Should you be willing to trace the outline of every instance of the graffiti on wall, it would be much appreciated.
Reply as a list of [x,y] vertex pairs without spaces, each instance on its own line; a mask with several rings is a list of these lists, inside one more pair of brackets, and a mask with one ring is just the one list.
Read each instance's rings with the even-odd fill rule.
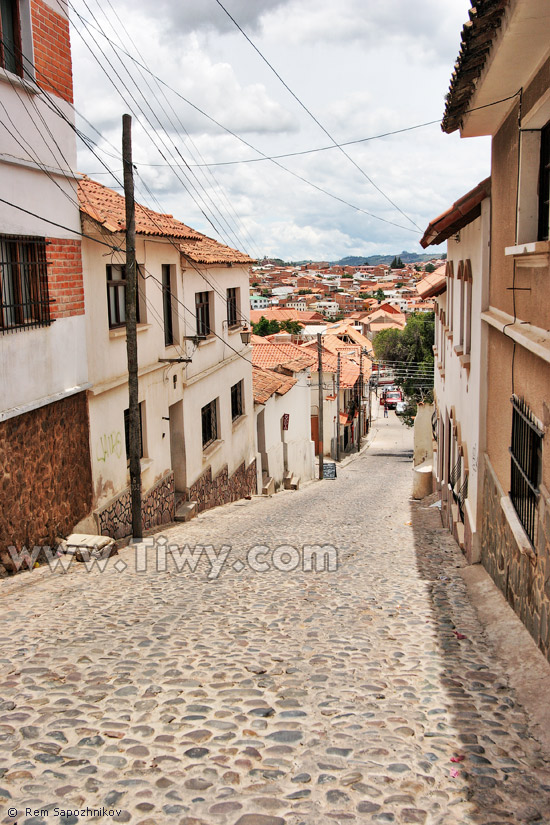
[[110,433],[102,435],[97,444],[96,449],[96,457],[97,461],[105,462],[114,455],[119,459],[122,455],[123,444],[122,439],[122,435],[120,431]]

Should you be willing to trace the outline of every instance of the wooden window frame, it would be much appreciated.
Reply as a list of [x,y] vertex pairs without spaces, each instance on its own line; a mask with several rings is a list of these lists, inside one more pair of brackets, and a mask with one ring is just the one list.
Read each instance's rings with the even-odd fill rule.
[[219,439],[218,422],[218,399],[216,398],[201,408],[202,445],[203,451]]
[[13,60],[13,68],[6,65],[6,56],[4,42],[4,34],[3,30],[4,26],[0,5],[0,67],[4,70],[23,78],[23,60],[21,30],[21,21],[19,0],[1,0],[1,6],[5,3],[11,6],[13,18],[13,45],[14,49]]

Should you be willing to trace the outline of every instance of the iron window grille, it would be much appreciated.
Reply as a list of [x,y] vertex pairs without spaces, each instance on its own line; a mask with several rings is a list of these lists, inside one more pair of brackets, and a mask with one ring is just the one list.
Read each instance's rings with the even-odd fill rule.
[[170,265],[162,265],[163,308],[164,324],[164,338],[166,347],[170,346],[174,344],[173,318],[172,307],[171,278],[171,270]]
[[21,329],[47,326],[51,323],[49,298],[45,238],[0,236],[0,325],[3,333],[16,331]]
[[208,291],[204,292],[196,293],[195,297],[196,313],[196,319],[197,337],[205,337],[209,335],[211,331],[210,326],[210,296]]
[[540,482],[543,432],[538,426],[531,411],[525,402],[516,396],[512,396],[511,400],[513,409],[511,446],[509,449],[511,457],[511,484],[510,497],[519,518],[532,545],[535,546],[537,514],[537,507],[540,494],[539,488]]
[[232,422],[244,414],[243,391],[243,382],[242,380],[231,387],[231,404]]
[[238,314],[237,288],[227,288],[227,322],[229,327],[233,327],[239,325]]
[[20,17],[18,0],[0,0],[0,67],[19,76],[23,76]]
[[456,462],[451,471],[449,481],[450,487],[454,490],[461,477],[462,458],[460,454],[459,454]]
[[459,514],[461,522],[464,523],[464,514],[465,502],[467,498],[468,494],[468,475],[466,474],[463,482],[456,495],[456,499],[459,511]]
[[[108,308],[109,328],[117,328],[126,324],[126,269],[125,265],[109,264],[106,267]],[[136,296],[136,321],[140,323],[139,280],[140,271],[138,267],[138,292]]]
[[217,440],[218,436],[217,407],[217,399],[215,399],[201,409],[202,426],[202,445],[204,449]]
[[550,122],[541,131],[540,177],[539,178],[539,215],[538,240],[548,240],[550,228]]

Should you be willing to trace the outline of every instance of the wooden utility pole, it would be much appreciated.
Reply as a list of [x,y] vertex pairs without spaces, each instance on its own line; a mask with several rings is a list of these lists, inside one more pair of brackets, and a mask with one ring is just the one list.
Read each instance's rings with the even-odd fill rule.
[[129,433],[128,440],[131,498],[132,520],[132,534],[134,539],[143,539],[141,500],[141,428],[138,389],[138,370],[136,317],[137,313],[137,272],[135,246],[135,213],[131,131],[132,117],[126,113],[123,117],[123,130],[122,145],[126,218],[126,287],[125,304],[129,399]]
[[324,421],[323,420],[323,405],[324,401],[323,394],[323,374],[322,351],[322,334],[317,334],[318,368],[318,431],[319,453],[319,479],[322,480],[324,476],[323,453],[324,453],[323,434]]
[[359,397],[358,420],[358,428],[357,447],[359,453],[361,448],[362,426],[362,413],[363,391],[363,351],[361,348],[360,353],[360,362],[359,385]]
[[341,380],[340,376],[341,354],[337,353],[337,374],[336,389],[337,411],[336,415],[337,419],[337,423],[336,432],[337,436],[336,453],[336,460],[340,461],[341,457],[340,438],[340,384]]

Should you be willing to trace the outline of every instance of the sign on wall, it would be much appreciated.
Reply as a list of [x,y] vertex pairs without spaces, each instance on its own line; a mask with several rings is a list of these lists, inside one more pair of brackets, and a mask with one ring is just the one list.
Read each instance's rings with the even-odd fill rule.
[[282,418],[283,420],[283,429],[284,431],[288,431],[289,427],[289,414],[284,414]]

